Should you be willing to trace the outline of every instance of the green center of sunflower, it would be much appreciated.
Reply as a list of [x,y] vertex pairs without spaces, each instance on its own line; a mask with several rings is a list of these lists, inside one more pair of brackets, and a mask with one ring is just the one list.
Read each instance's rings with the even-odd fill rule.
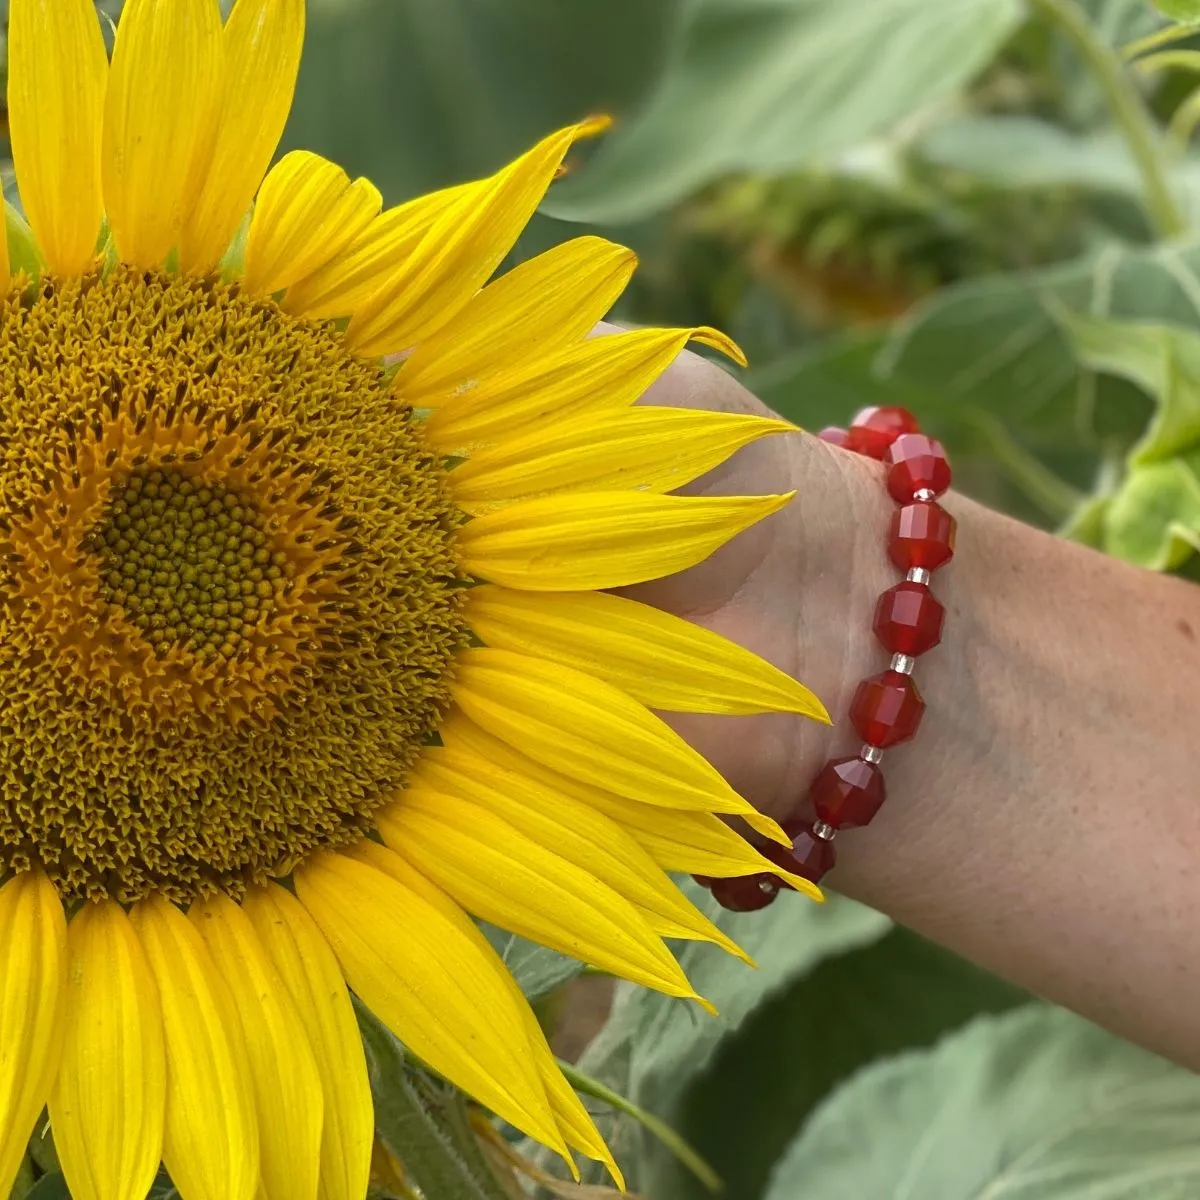
[[286,871],[314,850],[361,838],[447,710],[450,663],[465,639],[455,538],[459,517],[446,489],[443,465],[377,366],[348,354],[332,327],[303,322],[214,280],[174,279],[121,270],[80,281],[44,280],[34,297],[11,297],[0,311],[0,871],[40,862],[66,898],[109,895],[128,902],[157,891],[182,902],[218,888],[236,896],[246,885]]
[[235,657],[244,632],[271,615],[275,593],[286,591],[289,562],[286,553],[269,549],[261,515],[253,505],[219,483],[197,486],[179,470],[142,470],[114,482],[104,514],[94,529],[90,547],[100,556],[101,595],[112,610],[121,610],[147,641],[162,652],[175,645],[211,656]]

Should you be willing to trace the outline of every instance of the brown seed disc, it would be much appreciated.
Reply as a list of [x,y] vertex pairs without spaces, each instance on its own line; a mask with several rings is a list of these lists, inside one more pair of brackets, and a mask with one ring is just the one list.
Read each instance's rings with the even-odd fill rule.
[[176,279],[119,269],[106,277],[43,281],[34,297],[11,297],[0,310],[0,869],[42,863],[66,899],[109,895],[129,902],[156,890],[180,901],[220,888],[236,896],[250,882],[285,872],[309,852],[360,838],[378,805],[399,785],[446,709],[452,656],[465,640],[455,538],[459,517],[445,487],[444,465],[422,440],[419,422],[390,389],[377,363],[350,356],[333,327],[303,322],[215,280]]

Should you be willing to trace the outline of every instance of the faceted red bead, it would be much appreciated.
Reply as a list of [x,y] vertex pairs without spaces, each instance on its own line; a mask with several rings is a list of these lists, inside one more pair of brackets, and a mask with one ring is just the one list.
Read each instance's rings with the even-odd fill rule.
[[817,436],[820,440],[842,448],[848,448],[849,435],[847,430],[834,426],[829,426],[820,430]]
[[774,875],[763,873],[748,876],[714,879],[711,886],[713,897],[727,910],[739,912],[757,911],[766,907],[774,901],[783,885]]
[[832,842],[818,837],[813,831],[811,825],[807,823],[793,835],[791,856],[797,865],[791,868],[793,872],[815,883],[819,883],[823,877],[836,865],[836,850]]
[[911,677],[889,670],[863,680],[859,685],[850,706],[850,717],[857,734],[869,745],[886,748],[912,738],[917,730],[926,706]]
[[888,466],[887,485],[889,492],[898,503],[904,504],[913,500],[916,492],[926,488],[938,496],[950,486],[951,474],[947,456],[941,443],[920,433],[905,433],[898,437],[886,450],[882,461]]
[[892,442],[902,434],[917,431],[917,420],[903,408],[891,406],[864,408],[853,417],[848,434],[848,448],[872,458],[881,459]]
[[935,646],[941,641],[945,609],[924,584],[904,581],[885,591],[879,598],[872,627],[884,648],[893,653],[920,656]]
[[945,564],[953,555],[955,542],[956,524],[954,518],[935,502],[917,501],[898,508],[893,516],[888,539],[889,556],[896,565],[905,570],[917,567],[934,570]]
[[848,757],[828,761],[810,787],[809,795],[819,819],[836,828],[864,826],[869,823],[886,798],[884,778],[879,766],[857,757]]

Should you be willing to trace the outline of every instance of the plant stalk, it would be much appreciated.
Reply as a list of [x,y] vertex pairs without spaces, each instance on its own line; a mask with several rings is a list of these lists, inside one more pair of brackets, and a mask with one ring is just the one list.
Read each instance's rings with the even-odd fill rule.
[[1127,61],[1131,61],[1152,50],[1192,37],[1197,31],[1196,26],[1182,25],[1169,25],[1123,47],[1121,53]]
[[558,1064],[567,1079],[577,1091],[602,1101],[637,1121],[665,1147],[711,1192],[717,1193],[724,1188],[721,1178],[696,1150],[662,1119],[642,1109],[626,1098],[564,1060],[558,1059]]
[[1097,34],[1077,0],[1031,0],[1032,5],[1063,33],[1090,67],[1105,95],[1115,121],[1122,133],[1141,175],[1146,210],[1159,236],[1165,238],[1177,237],[1187,231],[1187,220],[1171,189],[1160,134],[1119,57]]

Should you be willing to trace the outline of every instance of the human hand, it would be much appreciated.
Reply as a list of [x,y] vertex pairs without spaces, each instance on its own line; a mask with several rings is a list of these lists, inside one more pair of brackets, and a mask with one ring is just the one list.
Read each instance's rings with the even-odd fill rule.
[[[701,564],[681,574],[628,590],[630,595],[705,626],[756,652],[815,691],[836,722],[844,715],[854,681],[870,671],[880,654],[869,629],[876,595],[895,579],[881,548],[890,508],[875,463],[839,451],[801,432],[763,438],[687,489],[694,494],[759,494],[797,490],[793,503],[745,532]],[[814,772],[834,749],[836,732],[810,719],[784,714],[738,717],[669,714],[670,722],[761,810],[783,819],[798,808]],[[645,396],[642,403],[764,415],[774,415],[724,370],[696,355],[685,351]]]

